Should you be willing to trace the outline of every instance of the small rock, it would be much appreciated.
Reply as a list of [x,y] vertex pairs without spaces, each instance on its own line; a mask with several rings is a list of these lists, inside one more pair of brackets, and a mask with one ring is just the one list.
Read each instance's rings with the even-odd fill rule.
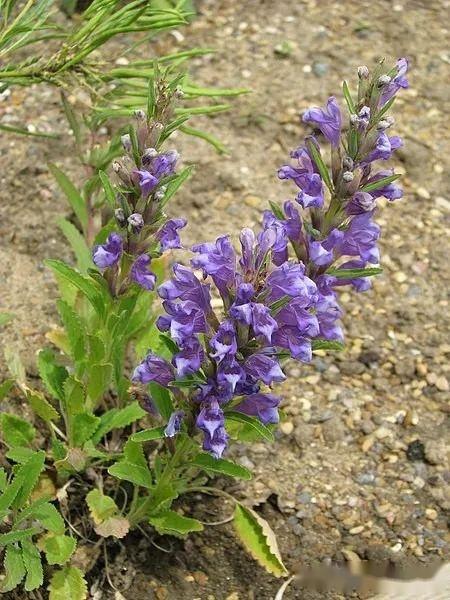
[[428,508],[425,510],[425,514],[426,518],[432,521],[436,520],[438,516],[438,514],[436,510],[434,509]]
[[285,421],[280,424],[280,427],[279,427],[283,434],[288,435],[289,435],[293,432],[294,428],[294,424],[290,421]]
[[365,473],[362,473],[358,474],[356,478],[356,482],[361,485],[373,485],[375,481],[375,475],[372,473],[367,473],[369,472]]
[[444,463],[446,459],[447,450],[446,446],[444,442],[440,440],[429,440],[425,442],[424,449],[424,455],[426,460],[429,464],[438,465]]
[[420,440],[416,439],[409,444],[406,451],[406,455],[409,461],[413,462],[416,461],[423,461],[425,458],[425,446]]
[[363,532],[364,530],[364,525],[360,525],[350,529],[349,532],[352,535],[357,535]]
[[344,423],[339,417],[334,417],[321,424],[323,436],[326,441],[330,443],[334,443],[342,440],[345,436],[346,432],[346,428]]
[[327,63],[321,62],[313,62],[312,66],[312,70],[315,75],[320,78],[327,74],[329,67]]

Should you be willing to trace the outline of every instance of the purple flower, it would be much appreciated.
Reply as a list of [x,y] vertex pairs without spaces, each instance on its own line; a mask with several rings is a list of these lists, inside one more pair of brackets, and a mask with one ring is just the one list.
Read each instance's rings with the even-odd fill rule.
[[224,417],[223,412],[216,400],[212,400],[209,404],[205,404],[198,415],[196,421],[196,426],[204,432],[203,449],[211,453],[215,457],[220,459],[227,445],[228,437],[224,427]]
[[199,255],[191,260],[192,265],[196,268],[201,268],[205,274],[210,275],[218,289],[222,293],[226,293],[228,289],[233,286],[235,282],[236,260],[235,252],[230,240],[229,236],[221,236],[213,243],[200,244],[193,246],[192,250]]
[[170,300],[179,299],[183,301],[188,300],[196,304],[206,315],[211,311],[209,285],[200,282],[191,269],[180,264],[176,263],[173,267],[174,278],[162,284],[158,289],[158,293],[160,297],[166,300]]
[[[371,195],[375,198],[383,196],[387,198],[390,202],[403,197],[403,190],[392,182],[384,186],[375,190],[371,191]],[[365,182],[368,184],[378,181],[380,179],[387,177],[392,176],[394,173],[393,169],[386,170],[380,171]]]
[[269,229],[273,231],[275,237],[272,249],[272,260],[275,265],[280,265],[288,259],[288,240],[286,228],[284,221],[278,220],[271,211],[266,210],[263,214],[263,227],[265,231]]
[[249,303],[231,306],[230,315],[242,323],[251,326],[255,335],[261,335],[270,343],[273,332],[277,329],[277,323],[270,313],[270,309],[266,306],[260,303],[250,302]]
[[164,431],[165,437],[173,437],[180,432],[183,420],[185,416],[185,412],[181,410],[177,411],[174,411],[171,415],[169,419],[168,423]]
[[376,141],[375,148],[361,163],[366,164],[379,160],[388,160],[392,155],[395,150],[403,146],[403,141],[399,136],[395,136],[389,137],[385,132],[381,132],[378,136]]
[[153,174],[146,170],[137,170],[133,172],[137,177],[142,196],[146,199],[154,189],[158,185],[159,181]]
[[167,314],[159,317],[157,321],[157,327],[162,331],[169,331],[173,340],[182,345],[196,334],[207,332],[207,325],[204,313],[201,310],[194,302],[188,300],[180,302],[163,301],[163,305],[164,309]]
[[323,186],[321,176],[315,173],[309,177],[306,186],[296,195],[296,201],[304,208],[309,208],[313,207],[320,208],[323,206],[324,201]]
[[288,238],[293,242],[297,242],[301,241],[302,221],[299,213],[293,202],[287,200],[284,205],[284,210],[286,218],[285,223],[285,227]]
[[174,380],[174,371],[172,366],[165,360],[151,352],[149,352],[143,361],[136,367],[132,376],[132,381],[146,384],[153,381],[164,387],[168,386],[170,382]]
[[274,359],[262,353],[258,353],[250,356],[244,363],[244,368],[248,376],[249,376],[254,380],[262,380],[267,386],[274,382],[281,382],[286,378],[280,367],[279,363]]
[[231,399],[231,395],[235,392],[235,389],[238,383],[244,380],[246,375],[244,370],[236,360],[228,358],[220,363],[217,370],[217,380],[222,391],[222,395],[221,400],[224,401]]
[[273,270],[267,278],[266,283],[267,288],[270,292],[267,299],[272,302],[285,296],[300,297],[304,300],[305,306],[308,306],[313,300],[317,292],[316,285],[312,280],[305,276],[305,269],[302,263],[287,262]]
[[312,358],[311,339],[318,336],[319,332],[319,325],[317,317],[306,310],[295,298],[291,303],[282,309],[276,316],[279,327],[273,337],[273,342],[276,346],[287,349],[295,359],[305,362],[309,362]]
[[339,341],[343,340],[343,332],[341,327],[337,321],[341,318],[342,312],[339,306],[335,293],[332,292],[327,294],[320,294],[316,307],[316,315],[319,323],[320,337],[329,340],[335,340]]
[[279,422],[278,408],[281,398],[272,394],[267,394],[257,393],[248,396],[234,408],[236,411],[241,412],[250,416],[255,416],[264,424],[275,424]]
[[184,342],[182,350],[174,355],[173,362],[177,371],[177,375],[180,377],[197,372],[200,368],[205,356],[203,348],[197,338],[193,338]]
[[93,250],[93,261],[96,265],[98,267],[102,269],[110,267],[118,263],[121,257],[123,250],[123,241],[121,236],[113,231],[108,237],[105,244],[95,246]]
[[303,121],[312,125],[320,129],[325,137],[330,141],[333,146],[339,146],[341,127],[341,115],[339,107],[336,101],[335,97],[330,97],[327,102],[327,106],[325,110],[317,107],[314,107],[306,111],[303,117]]
[[235,358],[234,357],[237,351],[237,342],[235,329],[233,324],[229,319],[221,323],[217,331],[210,341],[210,346],[214,352],[210,356],[215,359],[218,363],[227,357]]
[[309,255],[309,259],[317,266],[328,266],[333,262],[334,258],[333,251],[331,250],[327,250],[324,246],[321,241],[310,240],[308,244]]
[[160,241],[162,250],[165,251],[171,249],[182,248],[181,242],[179,237],[178,230],[185,227],[187,223],[187,220],[183,218],[169,219],[156,234],[156,238]]
[[357,215],[352,219],[349,226],[344,232],[342,239],[336,246],[341,255],[356,256],[367,262],[374,263],[379,263],[379,252],[376,243],[380,235],[380,228],[375,222],[371,221],[372,213],[366,211],[365,213]]
[[396,64],[397,73],[387,86],[384,89],[381,95],[379,104],[381,108],[383,106],[401,89],[405,89],[409,87],[408,81],[406,77],[406,74],[408,70],[408,62],[406,58],[399,58]]
[[298,159],[298,166],[294,167],[287,165],[282,166],[278,171],[278,175],[280,179],[292,179],[301,190],[297,196],[296,199],[303,208],[312,207],[322,207],[324,201],[322,180],[316,169],[315,164],[312,159],[307,148],[301,147],[291,153],[291,157]]
[[149,161],[150,169],[151,171],[158,180],[173,173],[175,169],[176,163],[179,157],[179,153],[175,150],[171,150],[167,152],[159,154],[155,156]]
[[346,207],[346,211],[348,215],[356,215],[365,213],[373,211],[376,206],[376,199],[370,194],[366,192],[357,192],[351,199],[348,203]]
[[149,291],[153,290],[156,282],[156,275],[148,269],[151,262],[151,258],[146,254],[141,254],[134,262],[131,268],[130,274],[133,281],[143,288]]

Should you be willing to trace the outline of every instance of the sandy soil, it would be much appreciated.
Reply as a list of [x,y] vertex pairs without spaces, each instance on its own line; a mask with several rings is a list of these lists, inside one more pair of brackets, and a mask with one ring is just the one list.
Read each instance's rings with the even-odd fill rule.
[[[256,223],[268,199],[280,201],[292,196],[292,188],[276,180],[276,169],[306,133],[297,115],[310,104],[322,104],[329,94],[339,95],[342,78],[350,79],[358,64],[371,64],[383,55],[392,60],[404,54],[411,59],[411,88],[395,103],[396,131],[405,138],[405,147],[398,153],[405,191],[404,200],[382,208],[377,221],[383,226],[382,261],[385,271],[368,294],[342,294],[348,347],[340,356],[318,356],[311,366],[289,364],[290,380],[280,388],[287,417],[278,432],[275,446],[236,447],[235,457],[256,471],[254,480],[236,490],[240,496],[254,501],[275,530],[288,568],[316,562],[342,562],[346,559],[420,563],[449,558],[449,540],[446,528],[450,479],[448,441],[450,328],[448,243],[450,215],[448,109],[448,1],[325,1],[198,1],[199,15],[180,41],[168,34],[159,44],[164,47],[214,46],[217,54],[194,61],[193,72],[196,80],[208,85],[247,86],[254,92],[234,102],[234,110],[207,121],[205,127],[220,138],[230,150],[229,156],[217,156],[200,140],[176,139],[185,161],[197,164],[196,174],[173,203],[170,211],[188,216],[187,244]],[[30,376],[35,376],[34,355],[56,317],[54,308],[55,286],[41,262],[46,257],[72,258],[54,222],[58,216],[70,214],[47,170],[47,162],[55,159],[79,181],[82,175],[73,163],[70,136],[47,142],[3,134],[0,139],[0,309],[15,312],[16,320],[2,331],[2,341],[20,350]],[[281,583],[267,576],[241,549],[228,523],[173,545],[168,554],[138,538],[111,549],[110,566],[112,582],[126,598],[272,599]],[[37,128],[65,132],[56,91],[37,86],[30,90],[17,90],[0,104],[0,120],[10,124],[30,122]],[[190,508],[206,521],[220,520],[229,514],[230,506],[198,498]],[[358,595],[303,591],[291,585],[284,598],[350,598]],[[91,583],[101,577],[101,563],[92,573]],[[111,594],[105,583],[103,599]],[[0,357],[0,375],[6,372]],[[167,540],[157,542],[168,550]]]

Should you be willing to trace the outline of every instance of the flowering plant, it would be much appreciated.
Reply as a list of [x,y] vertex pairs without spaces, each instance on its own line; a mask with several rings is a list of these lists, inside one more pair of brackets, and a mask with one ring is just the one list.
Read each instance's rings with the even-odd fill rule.
[[[179,231],[187,224],[184,218],[166,219],[164,207],[190,172],[178,168],[178,153],[157,147],[164,133],[151,102],[148,114],[137,112],[137,127],[121,138],[125,156],[114,164],[117,185],[103,177],[104,190],[116,218],[102,231],[91,253],[96,269],[89,268],[85,275],[58,261],[48,261],[60,284],[63,298],[57,302],[65,329],[51,338],[66,358],[44,349],[39,356],[40,373],[51,399],[29,388],[18,362],[10,360],[14,378],[7,386],[18,385],[39,417],[47,423],[50,437],[46,453],[59,485],[69,485],[72,477],[82,478],[94,533],[101,537],[123,537],[130,529],[148,523],[160,533],[182,536],[203,529],[201,521],[180,514],[171,506],[180,495],[193,491],[225,495],[236,503],[234,522],[237,533],[252,555],[276,577],[287,573],[267,522],[224,490],[207,485],[208,477],[216,473],[249,480],[251,472],[232,460],[231,440],[273,439],[273,428],[279,420],[280,398],[271,386],[284,380],[283,364],[289,357],[307,363],[316,349],[340,350],[344,343],[338,292],[345,285],[363,292],[370,287],[371,277],[381,272],[377,244],[381,230],[374,220],[377,202],[384,195],[390,202],[403,196],[392,170],[375,168],[378,161],[386,161],[402,143],[399,137],[387,135],[394,120],[387,114],[400,88],[407,87],[407,61],[401,58],[388,73],[382,63],[372,72],[360,66],[357,95],[352,96],[345,81],[343,88],[348,114],[347,124],[335,97],[330,98],[325,109],[311,108],[302,118],[313,130],[303,145],[291,153],[292,162],[279,168],[278,178],[294,182],[297,189],[295,198],[264,212],[260,230],[242,229],[238,252],[229,235],[193,246],[189,266],[175,262],[172,278],[158,286],[160,256],[168,250],[181,247]],[[37,451],[34,427],[18,417],[3,414],[0,421],[8,449],[7,458],[17,464],[14,479],[3,475],[0,509],[10,530],[0,535],[0,545],[6,546],[7,589],[11,589],[40,564],[38,576],[24,580],[28,590],[42,582],[39,549],[53,565],[55,546],[67,549],[58,559],[63,568],[52,575],[49,598],[58,599],[67,580],[73,580],[79,599],[86,595],[81,572],[68,563],[75,546],[61,528],[40,518],[40,525],[25,529],[18,525],[16,508],[22,509],[44,466],[42,452]],[[164,309],[154,323],[147,320],[156,289]],[[30,544],[47,527],[49,531],[31,563]],[[113,498],[117,489],[125,489],[126,503],[120,510]],[[138,356],[130,381],[126,375],[126,358]],[[323,138],[331,147],[330,169],[322,156]],[[31,509],[19,522],[39,520]],[[25,484],[27,470],[34,474]],[[102,466],[107,472],[93,476]]]

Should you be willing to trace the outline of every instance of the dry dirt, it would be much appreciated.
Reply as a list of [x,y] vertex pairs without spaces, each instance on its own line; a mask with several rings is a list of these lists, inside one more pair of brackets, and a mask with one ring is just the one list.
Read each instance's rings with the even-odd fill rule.
[[[404,175],[405,199],[381,209],[378,219],[383,228],[382,261],[385,271],[368,294],[343,293],[347,347],[343,354],[316,357],[312,366],[289,364],[290,380],[281,387],[286,417],[273,446],[257,445],[235,448],[236,458],[256,471],[253,481],[236,490],[241,497],[254,500],[277,533],[282,554],[290,570],[301,564],[342,562],[346,559],[418,563],[449,559],[447,523],[450,483],[448,422],[450,369],[449,254],[450,210],[448,96],[450,54],[448,50],[448,1],[427,0],[315,1],[214,0],[197,2],[198,18],[177,39],[168,33],[159,43],[162,48],[214,47],[217,54],[193,61],[193,77],[206,85],[247,86],[254,92],[233,102],[234,108],[203,124],[229,147],[229,156],[218,156],[200,140],[176,138],[186,163],[196,163],[196,174],[174,201],[170,211],[190,218],[185,241],[190,243],[256,224],[269,199],[280,201],[292,196],[293,189],[276,179],[276,169],[306,133],[297,115],[310,104],[322,104],[329,94],[339,95],[342,78],[352,78],[358,64],[373,64],[378,58],[408,56],[411,62],[410,89],[399,98],[394,109],[397,132],[405,138],[405,147],[398,154],[397,163]],[[47,257],[71,258],[54,220],[69,213],[46,167],[54,159],[81,181],[82,176],[73,162],[70,136],[46,142],[3,134],[0,139],[0,309],[15,312],[16,320],[2,331],[2,341],[20,350],[30,376],[35,375],[34,354],[45,343],[44,334],[56,320],[54,301],[56,290],[41,261]],[[126,599],[272,599],[281,584],[262,571],[241,549],[229,524],[211,527],[184,543],[157,540],[167,553],[138,538],[111,549],[109,566],[112,582]],[[65,132],[57,92],[37,86],[30,90],[17,90],[0,104],[0,119],[10,124],[29,123],[41,129]],[[227,518],[231,506],[199,498],[188,509],[209,522]],[[360,595],[305,591],[290,585],[284,598],[356,598]],[[92,573],[91,584],[105,572],[101,564]],[[115,597],[105,582],[103,598]],[[140,51],[153,53],[153,46]]]

